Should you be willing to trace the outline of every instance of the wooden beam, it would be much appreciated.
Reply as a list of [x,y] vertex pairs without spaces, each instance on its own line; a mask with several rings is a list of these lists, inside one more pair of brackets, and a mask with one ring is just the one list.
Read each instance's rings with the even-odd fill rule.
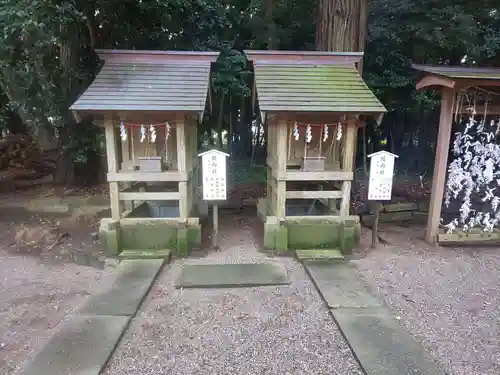
[[426,237],[425,235],[426,242],[432,245],[436,243],[440,220],[442,203],[444,192],[446,172],[448,165],[448,155],[451,136],[454,99],[454,90],[447,88],[443,88],[442,93],[442,100],[436,152],[430,203],[429,214],[427,224]]
[[164,201],[179,200],[180,198],[180,192],[119,192],[119,200],[141,201],[150,200],[166,200]]
[[[106,149],[108,169],[108,175],[111,174],[116,173],[118,169],[117,154],[116,140],[115,131],[112,118],[108,117],[105,120],[105,129]],[[118,182],[114,181],[110,181],[108,178],[110,198],[111,213],[112,219],[119,220],[121,211],[120,203],[119,198],[119,189]]]
[[[344,150],[342,170],[346,172],[350,172],[354,177],[354,154],[356,145],[357,125],[348,123],[350,124],[347,126],[344,145]],[[351,186],[353,178],[349,179],[345,179],[342,186],[342,198],[340,206],[340,216],[348,216],[350,211],[350,204]]]
[[[187,126],[184,115],[182,115],[177,118],[176,123],[176,130],[177,152],[177,171],[186,175],[187,175],[187,159],[186,136],[188,127]],[[189,213],[189,206],[188,201],[189,197],[188,193],[187,178],[186,181],[179,182],[179,192],[181,196],[179,202],[179,211],[181,220],[187,220]]]
[[343,195],[342,191],[333,191],[322,190],[318,191],[286,191],[286,199],[340,199]]
[[431,74],[427,75],[417,82],[416,87],[417,90],[421,90],[426,89],[432,87],[440,87],[455,88],[456,83],[453,79],[441,76]]
[[459,111],[458,112],[462,114],[472,114],[471,108],[474,108],[476,112],[476,116],[480,116],[479,117],[483,116],[485,112],[489,115],[500,115],[500,105],[490,105],[486,106],[481,104],[482,105],[477,105],[474,107],[465,105],[461,107]]
[[187,181],[187,173],[174,172],[170,172],[165,172],[156,173],[152,172],[111,172],[107,174],[108,181],[113,182],[125,182],[129,181],[138,182],[170,182]]
[[493,87],[500,87],[500,79],[493,79],[489,80],[483,79],[459,79],[461,80],[457,80],[457,88],[464,89],[469,88],[474,86]]
[[[277,140],[276,155],[277,173],[281,175],[282,174],[286,173],[286,167],[288,152],[287,148],[288,128],[288,124],[286,119],[279,119],[277,122],[276,132],[277,134]],[[276,213],[279,221],[285,218],[286,202],[286,180],[277,180],[276,198],[277,202]]]
[[288,181],[342,181],[349,180],[349,181],[353,179],[353,172],[341,171],[286,171],[284,178],[278,178],[280,179],[284,179]]

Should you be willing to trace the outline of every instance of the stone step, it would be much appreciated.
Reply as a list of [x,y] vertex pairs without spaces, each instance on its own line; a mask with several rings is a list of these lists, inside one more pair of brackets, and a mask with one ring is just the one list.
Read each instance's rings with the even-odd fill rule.
[[335,261],[340,262],[344,260],[344,257],[339,249],[312,249],[308,250],[297,250],[295,251],[297,258],[301,261]]
[[168,249],[128,249],[122,251],[119,255],[119,259],[169,259],[172,251]]

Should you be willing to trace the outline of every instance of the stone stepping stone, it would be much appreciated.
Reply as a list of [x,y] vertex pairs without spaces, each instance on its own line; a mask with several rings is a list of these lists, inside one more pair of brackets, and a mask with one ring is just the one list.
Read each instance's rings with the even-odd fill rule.
[[119,259],[169,259],[172,251],[169,249],[153,249],[151,250],[123,250],[119,255]]
[[48,375],[71,374],[99,375],[107,363],[128,323],[129,317],[121,316],[105,316],[77,315],[63,325],[60,329],[25,368],[21,375]]
[[309,250],[296,250],[295,253],[297,257],[300,261],[338,261],[340,262],[344,260],[344,256],[339,249],[313,249]]
[[414,340],[391,316],[385,309],[377,308],[360,309],[352,308],[343,308],[330,310],[364,371],[368,375],[445,375],[438,368],[435,362],[419,343]]
[[142,302],[152,285],[164,262],[162,259],[154,259],[150,260],[125,260],[121,262],[117,268],[118,275],[116,280],[111,289],[102,292],[91,296],[89,301],[82,311],[83,314],[109,315],[122,316],[134,316],[138,310]]
[[371,293],[357,274],[355,268],[341,263],[305,262],[304,266],[312,279],[329,308],[355,307],[359,308],[372,307],[381,307],[380,303]]
[[269,263],[249,264],[224,264],[202,265],[184,265],[178,278],[175,283],[176,288],[189,288],[246,287],[291,284],[285,267],[281,264],[268,262]]

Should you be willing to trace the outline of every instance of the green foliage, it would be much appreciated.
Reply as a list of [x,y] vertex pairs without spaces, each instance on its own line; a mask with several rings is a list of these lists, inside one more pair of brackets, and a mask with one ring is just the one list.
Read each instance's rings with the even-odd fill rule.
[[[213,50],[221,52],[212,77],[212,83],[216,93],[215,101],[227,100],[227,96],[248,97],[251,93],[251,79],[243,49],[267,49],[270,42],[276,49],[299,50],[313,50],[317,0],[22,0],[0,0],[0,126],[5,125],[14,111],[18,113],[30,132],[40,140],[49,139],[58,133],[60,149],[71,156],[74,161],[84,163],[100,150],[100,132],[88,122],[76,124],[67,108],[91,82],[100,66],[93,48],[173,50]],[[460,64],[465,55],[465,64],[500,65],[500,7],[497,0],[483,0],[480,5],[469,0],[372,0],[369,15],[369,39],[366,47],[364,73],[367,82],[390,111],[381,127],[375,129],[371,136],[387,137],[390,132],[409,133],[408,138],[425,135],[423,130],[424,114],[432,112],[439,104],[439,98],[432,93],[417,93],[414,86],[419,74],[411,69],[411,63],[440,64]],[[225,120],[235,113],[234,107],[244,102],[235,99],[230,106],[223,106]],[[222,121],[225,129],[230,121]],[[427,142],[433,135],[426,135]]]

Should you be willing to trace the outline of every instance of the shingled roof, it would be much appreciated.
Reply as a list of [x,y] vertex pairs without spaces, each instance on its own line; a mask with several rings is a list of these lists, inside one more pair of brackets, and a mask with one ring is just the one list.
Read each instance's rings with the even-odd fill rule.
[[202,112],[206,105],[211,63],[216,60],[218,53],[214,52],[111,51],[110,51],[98,51],[100,58],[106,62],[103,67],[91,85],[76,101],[69,109],[73,111],[88,111],[92,112],[107,111],[163,111]]
[[367,113],[373,114],[386,112],[385,108],[368,87],[358,72],[355,64],[359,62],[362,57],[361,53],[302,52],[273,51],[245,51],[248,57],[253,63],[258,100],[261,112],[334,112]]

